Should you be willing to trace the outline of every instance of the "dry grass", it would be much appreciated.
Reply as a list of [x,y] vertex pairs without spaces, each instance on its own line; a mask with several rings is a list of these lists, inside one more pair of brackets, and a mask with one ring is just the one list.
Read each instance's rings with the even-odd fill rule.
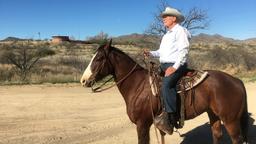
[[231,74],[237,74],[255,70],[256,68],[256,62],[255,64],[256,59],[255,55],[256,53],[253,48],[252,50],[251,50],[247,48],[239,47],[230,47],[226,46],[220,47],[221,46],[217,46],[206,49],[202,49],[194,47],[190,52],[189,59],[191,68],[202,69],[211,69],[224,71]]
[[[39,46],[42,45],[46,46],[55,51],[55,55],[46,57],[41,59],[38,63],[31,71],[28,79],[25,83],[44,83],[48,82],[53,83],[78,82],[85,68],[90,60],[98,45],[94,44],[82,44],[64,43],[57,45],[44,42],[40,42],[36,43],[35,42],[31,44]],[[235,75],[245,79],[247,81],[256,80],[256,62],[256,46],[252,45],[230,44],[209,45],[205,44],[192,44],[189,56],[189,64],[191,68],[198,69],[211,69],[224,71],[233,75]],[[0,81],[2,84],[11,83],[22,83],[18,75],[17,74],[13,65],[10,65],[5,61],[1,59],[0,63]],[[142,48],[137,46],[131,45],[120,45],[113,45],[120,49],[129,55],[143,66]],[[6,43],[4,44],[0,44],[0,54],[2,53],[6,46],[13,44],[14,43]]]

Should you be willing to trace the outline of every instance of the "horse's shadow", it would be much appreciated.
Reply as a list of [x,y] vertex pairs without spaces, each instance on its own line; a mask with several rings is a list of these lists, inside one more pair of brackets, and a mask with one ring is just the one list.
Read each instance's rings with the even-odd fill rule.
[[[206,123],[202,125],[198,127],[197,127],[186,133],[181,135],[183,137],[183,141],[179,144],[210,144],[212,143],[212,139],[211,130],[209,123]],[[255,120],[250,116],[249,121],[248,138],[248,142],[251,144],[252,144],[256,143],[256,125],[253,124]],[[226,130],[222,124],[222,128],[223,136],[221,140],[221,144],[223,144],[232,143],[230,139]]]

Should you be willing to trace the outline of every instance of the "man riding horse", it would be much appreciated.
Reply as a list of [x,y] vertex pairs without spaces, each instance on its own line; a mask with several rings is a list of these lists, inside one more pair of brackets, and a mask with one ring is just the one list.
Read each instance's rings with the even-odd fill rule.
[[166,27],[168,31],[162,38],[160,46],[158,50],[154,51],[144,51],[144,54],[147,56],[159,57],[159,60],[161,64],[161,69],[165,74],[162,80],[162,84],[161,93],[162,98],[164,107],[163,112],[155,120],[156,125],[158,128],[166,133],[171,134],[173,133],[173,127],[177,125],[176,110],[176,96],[177,94],[176,89],[176,85],[178,81],[183,75],[187,68],[187,60],[189,48],[189,40],[191,36],[187,29],[178,24],[184,21],[184,16],[177,10],[173,8],[167,7],[161,14],[164,26]]
[[[136,126],[138,140],[138,144],[150,144],[150,128],[153,122],[153,117],[161,111],[159,97],[155,97],[153,93],[149,76],[149,71],[142,67],[126,54],[117,48],[111,45],[111,40],[98,48],[84,72],[80,81],[82,85],[92,87],[97,82],[109,75],[113,75],[115,83],[125,102],[127,113],[130,119]],[[222,136],[222,123],[230,137],[233,144],[240,144],[243,142],[248,142],[247,135],[249,118],[246,91],[243,83],[241,80],[221,71],[211,70],[207,70],[208,75],[203,81],[192,90],[188,91],[192,93],[184,98],[184,114],[179,116],[187,120],[192,119],[205,112],[209,115],[209,123],[211,127],[213,144],[219,144]],[[176,110],[176,91],[174,86],[186,67],[187,55],[188,53],[190,33],[178,24],[185,19],[179,12],[172,8],[167,8],[162,14],[164,24],[169,30],[163,37],[159,50],[149,52],[145,52],[146,55],[159,56],[162,69],[166,72],[163,81],[164,86],[162,87],[164,104],[163,113],[155,118],[154,122],[161,131],[161,140],[164,144],[164,132],[171,134],[176,123],[175,116],[175,112],[179,111],[182,112],[181,108]],[[177,102],[182,101],[181,98]],[[92,91],[97,91],[97,88]]]

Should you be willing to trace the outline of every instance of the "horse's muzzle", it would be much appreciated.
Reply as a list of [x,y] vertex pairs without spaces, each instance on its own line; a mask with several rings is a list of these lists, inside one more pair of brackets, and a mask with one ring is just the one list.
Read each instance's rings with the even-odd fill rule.
[[87,87],[92,87],[95,82],[96,81],[90,80],[86,80],[88,81],[84,80],[80,83],[82,83],[82,86]]

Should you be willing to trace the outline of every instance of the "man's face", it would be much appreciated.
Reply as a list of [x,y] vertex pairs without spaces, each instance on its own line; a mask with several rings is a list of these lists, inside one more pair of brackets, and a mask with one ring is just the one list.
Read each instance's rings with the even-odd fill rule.
[[171,28],[175,25],[173,24],[176,24],[176,17],[174,16],[165,16],[162,18],[164,26],[166,26],[167,28]]

